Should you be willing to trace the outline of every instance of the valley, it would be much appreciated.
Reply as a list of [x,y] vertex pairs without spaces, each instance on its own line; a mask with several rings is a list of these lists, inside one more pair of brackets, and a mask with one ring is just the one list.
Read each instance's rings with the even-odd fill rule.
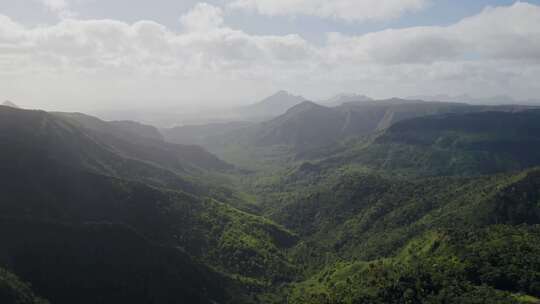
[[2,248],[0,252],[0,300],[17,298],[18,303],[97,303],[115,301],[119,303],[336,303],[539,303],[540,294],[540,131],[540,113],[534,106],[478,106],[459,103],[394,99],[353,101],[345,96],[342,104],[321,105],[282,93],[277,108],[288,106],[282,113],[269,111],[273,99],[263,100],[264,112],[275,116],[262,121],[235,121],[161,129],[130,121],[105,121],[85,114],[37,111],[0,106],[0,161]]

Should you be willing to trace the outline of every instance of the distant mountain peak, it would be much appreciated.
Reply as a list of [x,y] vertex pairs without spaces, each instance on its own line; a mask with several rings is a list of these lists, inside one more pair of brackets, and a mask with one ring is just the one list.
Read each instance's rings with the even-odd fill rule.
[[338,106],[346,103],[357,102],[362,102],[373,101],[373,99],[365,95],[354,93],[340,93],[329,99],[320,101],[321,104],[329,106]]
[[260,103],[263,103],[270,100],[282,99],[286,98],[287,99],[293,99],[306,100],[305,98],[299,95],[295,95],[285,90],[281,90],[277,92],[262,100]]
[[244,108],[244,112],[252,116],[259,117],[272,118],[280,115],[284,113],[289,109],[301,103],[306,100],[304,97],[294,95],[286,91],[282,90],[256,103],[251,105]]
[[295,112],[312,109],[315,108],[326,108],[316,103],[311,101],[306,100],[302,102],[289,109],[288,112],[295,111]]
[[4,106],[10,107],[12,108],[16,108],[18,109],[21,108],[14,103],[8,100],[7,100],[1,104]]

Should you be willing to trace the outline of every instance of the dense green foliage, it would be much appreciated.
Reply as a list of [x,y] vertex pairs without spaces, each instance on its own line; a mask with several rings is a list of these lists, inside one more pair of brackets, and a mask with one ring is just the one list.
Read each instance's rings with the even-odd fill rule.
[[[504,230],[518,235],[533,226],[514,227],[518,225],[534,225],[540,223],[540,171],[533,169],[516,172],[539,164],[535,143],[540,120],[536,111],[513,113],[488,112],[420,118],[397,123],[388,130],[370,138],[342,142],[339,146],[319,152],[320,160],[292,164],[292,169],[279,169],[284,164],[270,160],[276,168],[252,174],[253,180],[244,181],[244,185],[258,196],[264,214],[299,234],[301,241],[290,254],[303,272],[305,282],[294,284],[293,291],[281,291],[294,303],[509,303],[521,301],[536,303],[534,284],[539,267],[533,258],[540,253],[538,246],[526,247],[529,235],[511,245],[523,248],[523,252],[516,251],[511,257],[503,251],[513,247],[505,247],[511,240],[495,232]],[[412,260],[403,258],[403,250],[424,237],[442,229],[445,233],[445,247],[453,250],[417,256]],[[491,272],[508,273],[504,285],[483,279],[485,275],[470,267],[458,273],[458,268],[474,263],[479,266],[481,261],[491,261]],[[473,252],[473,248],[485,248],[476,258],[462,256],[467,252]],[[513,270],[501,267],[508,259],[513,262]],[[495,224],[506,224],[494,232],[488,228]],[[444,268],[432,266],[440,259],[439,263],[448,263]],[[465,259],[464,264],[452,264],[455,259]],[[471,237],[455,231],[469,231]],[[491,236],[497,244],[486,243]],[[413,292],[408,300],[402,296]],[[534,149],[522,149],[530,144]],[[413,138],[424,138],[423,143]],[[494,254],[490,257],[486,256],[487,251]]]
[[538,288],[540,264],[539,251],[540,226],[497,226],[476,230],[459,230],[430,232],[412,241],[394,258],[364,262],[337,263],[325,269],[306,282],[297,285],[292,293],[290,303],[517,303],[531,301],[535,298],[523,296],[525,294],[540,296]]
[[43,222],[27,219],[7,219],[3,218],[0,223],[3,245],[0,251],[1,262],[23,278],[31,282],[35,291],[47,297],[52,303],[97,303],[105,301],[113,303],[168,303],[173,302],[208,303],[227,299],[222,278],[204,267],[196,263],[183,252],[175,248],[155,245],[128,226],[107,223],[63,224],[47,221]]
[[[288,231],[266,219],[240,211],[215,199],[223,198],[226,202],[243,199],[233,191],[197,181],[204,176],[191,175],[189,182],[184,182],[184,177],[139,159],[129,158],[113,149],[88,130],[42,112],[7,109],[0,112],[4,119],[0,120],[0,140],[3,148],[0,152],[0,183],[2,187],[2,198],[0,205],[3,226],[11,220],[25,220],[25,225],[9,226],[10,235],[19,236],[13,247],[3,246],[2,263],[8,266],[12,261],[25,260],[16,272],[39,288],[43,295],[55,303],[81,302],[75,298],[90,292],[96,297],[86,297],[90,304],[101,301],[97,297],[107,295],[121,302],[144,303],[153,298],[159,303],[168,303],[172,299],[185,299],[195,303],[240,296],[266,287],[276,280],[289,280],[295,273],[295,267],[290,262],[284,251],[296,243],[296,237]],[[108,241],[106,231],[92,236],[93,242],[85,238],[87,223],[105,224],[114,227],[128,227],[131,234],[112,227],[110,233],[118,237]],[[88,261],[95,260],[95,254],[101,254],[105,260],[103,267],[94,267],[94,275],[77,281],[77,273],[85,273]],[[134,245],[134,253],[142,250],[141,255],[133,255],[133,260],[121,259],[121,254],[128,255],[129,251],[110,245],[126,245],[137,235],[146,240]],[[166,272],[170,259],[177,259],[169,277],[150,276],[145,278],[148,268],[154,273]],[[65,259],[74,263],[53,267],[61,254],[71,255]],[[146,290],[152,286],[181,286],[173,293],[156,287]],[[190,257],[166,257],[179,248]],[[111,252],[101,253],[88,250],[94,246],[110,248]],[[71,283],[73,293],[62,292]],[[73,246],[69,253],[61,244]],[[180,182],[165,183],[167,177]],[[57,233],[58,243],[49,241]],[[31,234],[35,229],[46,235]],[[53,277],[62,278],[67,281],[46,279]],[[112,269],[106,265],[118,265],[119,269]],[[170,294],[169,301],[163,294]],[[171,188],[156,188],[152,185]]]
[[397,123],[367,144],[354,143],[355,147],[348,147],[343,153],[334,156],[321,165],[349,164],[356,163],[380,171],[390,171],[406,175],[427,175],[431,176],[452,175],[459,175],[463,176],[513,171],[540,165],[540,155],[536,152],[540,147],[539,127],[540,113],[537,109],[518,113],[494,112],[485,112],[422,117]]
[[[214,148],[241,169],[235,169],[200,148],[164,143],[153,128],[128,122],[108,123],[83,115],[0,109],[0,161],[0,240],[0,268],[0,297],[7,297],[5,303],[45,303],[36,294],[56,303],[367,303],[539,303],[540,293],[540,195],[539,112],[515,108],[494,108],[462,105],[407,102],[391,100],[381,104],[349,104],[329,109],[305,101],[280,117],[247,130],[233,126],[232,133],[216,133],[215,127],[181,130]],[[189,132],[203,132],[200,138]]]
[[0,268],[0,303],[27,304],[48,304],[47,301],[36,296],[29,285],[27,283],[23,282],[15,275],[9,272],[4,269]]

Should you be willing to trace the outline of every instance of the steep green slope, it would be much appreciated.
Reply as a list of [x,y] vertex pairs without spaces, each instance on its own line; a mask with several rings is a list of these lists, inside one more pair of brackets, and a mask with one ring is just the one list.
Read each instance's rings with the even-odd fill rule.
[[[362,136],[368,136],[387,129],[398,122],[420,117],[452,113],[457,114],[476,113],[490,111],[513,113],[535,108],[528,106],[476,106],[459,103],[427,102],[421,101],[396,99],[374,101],[346,103],[333,108],[322,106],[312,102],[305,101],[292,107],[285,113],[268,121],[242,127],[235,123],[230,129],[227,124],[220,132],[211,126],[185,127],[165,131],[167,140],[180,143],[195,143],[200,144],[219,156],[240,166],[245,164],[235,156],[247,150],[257,154],[257,150],[263,148],[270,150],[280,148],[289,153],[281,153],[280,157],[292,157],[305,159],[316,158],[320,153],[319,149],[329,149],[331,153],[335,153],[332,147],[347,139]],[[265,161],[262,157],[254,161]],[[208,130],[213,130],[211,135]]]
[[[536,303],[540,295],[535,284],[540,268],[536,258],[540,253],[540,248],[528,242],[537,242],[540,220],[540,169],[531,169],[520,173],[473,177],[443,177],[408,179],[362,170],[343,169],[334,171],[326,171],[323,177],[296,176],[270,191],[282,191],[273,195],[276,204],[267,204],[267,215],[299,234],[302,241],[291,254],[304,271],[306,282],[293,285],[293,289],[288,295],[291,303],[515,303],[521,301]],[[431,252],[416,244],[425,244],[425,236],[436,235],[440,231],[451,231],[451,251]],[[494,236],[490,231],[498,224],[505,224]],[[411,253],[425,254],[412,260]],[[445,235],[439,243],[450,242]],[[514,234],[518,235],[515,243],[511,243]]]
[[132,121],[109,121],[107,122],[92,116],[81,113],[53,112],[51,114],[78,124],[83,127],[100,133],[104,133],[116,136],[116,137],[123,138],[127,137],[131,140],[141,140],[144,138],[158,140],[163,140],[163,137],[157,128]]
[[23,219],[18,220],[2,218],[0,221],[2,245],[0,252],[0,262],[31,283],[35,291],[45,296],[53,303],[97,303],[105,301],[110,303],[212,303],[216,301],[223,302],[227,300],[225,288],[227,284],[223,278],[195,262],[180,250],[151,243],[128,226],[106,223],[63,224],[46,221]]
[[[320,288],[318,273],[339,271],[341,263],[353,265],[346,272],[382,282],[379,287],[368,288],[363,280],[358,282],[359,288],[349,298],[321,297],[316,293],[302,299],[303,289],[296,289],[290,296],[300,296],[300,303],[325,303],[326,298],[335,303],[400,303],[396,295],[401,295],[410,287],[394,286],[392,282],[401,278],[423,285],[438,279],[437,285],[427,294],[414,290],[418,297],[411,297],[409,302],[431,303],[490,302],[508,303],[529,299],[527,295],[537,295],[531,289],[503,287],[493,283],[478,282],[480,274],[473,274],[465,279],[448,269],[439,271],[430,266],[433,261],[424,256],[418,265],[399,260],[404,247],[412,241],[432,232],[462,229],[467,229],[484,237],[479,231],[496,224],[504,224],[514,230],[518,224],[528,228],[540,223],[539,189],[540,185],[540,170],[530,168],[539,165],[537,139],[540,123],[538,111],[502,107],[495,111],[488,111],[484,108],[472,113],[466,105],[463,112],[406,119],[409,113],[419,113],[400,104],[403,111],[396,116],[399,121],[369,137],[340,142],[336,147],[307,151],[321,159],[303,163],[293,158],[276,158],[276,169],[260,166],[258,173],[250,173],[241,181],[257,198],[265,215],[299,234],[301,242],[291,251],[291,256],[302,271],[308,283]],[[374,272],[388,272],[388,278],[383,280],[370,272],[362,273],[371,260],[395,260],[400,264]],[[348,285],[346,280],[329,280],[326,290],[341,282],[345,288],[354,289],[354,283]],[[287,145],[294,145],[297,133],[282,131],[283,137],[294,138]],[[426,112],[443,113],[448,109],[426,107]],[[446,280],[464,281],[462,285],[445,284]],[[451,260],[458,254],[456,249],[444,257]],[[518,284],[520,279],[514,276],[509,284]],[[287,115],[281,117],[293,125],[298,121],[285,119]],[[309,110],[313,105],[305,102],[304,107]],[[329,109],[314,106],[324,112]],[[389,293],[388,298],[378,293]]]
[[247,214],[211,199],[201,199],[181,192],[160,190],[145,185],[101,176],[69,169],[58,165],[47,164],[26,169],[18,167],[4,167],[0,175],[0,181],[3,186],[1,196],[5,198],[0,205],[1,215],[10,218],[24,218],[64,223],[84,223],[88,222],[125,224],[152,241],[171,247],[180,247],[192,256],[233,278],[246,281],[263,288],[269,281],[290,279],[294,274],[294,266],[290,264],[283,251],[295,244],[296,238],[284,229],[262,218]]
[[365,173],[344,173],[336,177],[329,177],[326,181],[306,190],[287,197],[287,203],[278,209],[269,209],[272,218],[297,232],[307,240],[313,240],[321,246],[320,250],[327,252],[335,257],[370,259],[391,255],[410,239],[430,229],[445,227],[480,227],[497,223],[519,224],[523,223],[532,224],[540,223],[540,207],[538,203],[540,184],[540,171],[534,170],[529,172],[512,175],[489,176],[476,178],[434,178],[414,180],[398,180]]
[[306,281],[296,285],[289,298],[289,303],[486,303],[538,303],[540,294],[538,282],[540,278],[540,252],[540,226],[524,227],[497,225],[485,229],[469,230],[441,230],[428,233],[418,237],[405,246],[399,254],[389,259],[382,259],[365,262],[343,262],[332,265]]
[[42,160],[53,162],[76,168],[83,168],[89,171],[116,177],[147,182],[157,186],[163,186],[177,188],[192,192],[197,188],[185,178],[168,170],[161,170],[149,163],[122,156],[112,147],[100,141],[94,133],[42,111],[29,111],[0,107],[0,140],[4,148],[0,155],[2,164],[18,161],[20,166],[31,166],[33,161]]
[[[127,158],[79,126],[55,118],[45,112],[1,110],[0,141],[5,148],[0,151],[0,180],[1,188],[0,213],[4,219],[23,219],[29,221],[28,227],[44,222],[65,227],[61,234],[68,234],[62,244],[75,246],[73,255],[80,258],[81,263],[92,258],[79,249],[84,243],[77,243],[70,231],[88,223],[110,223],[113,227],[126,226],[133,230],[133,236],[123,233],[113,242],[129,242],[129,238],[138,235],[149,241],[151,245],[137,244],[144,251],[156,251],[159,246],[167,248],[180,248],[197,261],[207,265],[230,280],[229,288],[239,288],[233,295],[240,297],[251,289],[258,290],[268,287],[270,283],[288,281],[295,275],[295,269],[284,252],[296,243],[296,237],[286,230],[268,220],[238,210],[216,200],[215,188],[191,181],[183,183],[181,177],[170,171],[136,159]],[[114,276],[118,275],[120,281],[130,279],[122,268],[118,274],[109,273],[105,266],[90,279],[97,280],[100,272],[104,279],[101,291],[114,287]],[[31,282],[44,279],[38,271],[55,270],[46,268],[60,252],[56,250],[44,253],[50,259],[36,266],[36,273],[30,271],[23,277]],[[164,270],[164,265],[148,265],[141,261],[147,258],[152,261],[164,258],[157,253],[146,258],[134,256],[133,264],[124,267],[134,267],[136,273],[147,267]],[[35,255],[44,245],[36,238],[30,238],[22,250]],[[167,286],[186,280],[190,273],[179,272],[160,284]],[[4,251],[4,262],[8,263],[18,256],[16,249]],[[125,290],[127,298],[149,299],[137,293],[136,289]],[[113,265],[119,261],[114,256],[117,250],[103,255]],[[193,295],[210,287],[201,284],[187,290],[194,290]],[[74,279],[79,289],[92,282]],[[44,283],[44,290],[58,290],[53,280],[50,286]],[[52,300],[62,296],[54,292],[43,294]],[[180,182],[164,183],[164,176]],[[61,275],[66,269],[62,268],[49,276]],[[108,243],[107,239],[95,236],[95,241]],[[10,227],[10,233],[25,233]],[[194,274],[194,282],[204,281],[204,275],[199,280]],[[47,231],[49,226],[43,225],[43,233]],[[147,184],[170,188],[155,188]],[[164,297],[158,303],[168,302]],[[192,273],[205,273],[194,269]],[[181,258],[182,263],[192,265]],[[134,172],[141,175],[132,176]]]
[[291,146],[298,150],[308,149],[329,144],[336,140],[342,126],[342,118],[339,113],[330,108],[324,107],[309,101],[306,101],[288,110],[286,113],[270,121],[260,124],[253,139],[250,140],[255,144],[261,146],[284,145]]
[[[520,108],[499,108],[496,112],[464,105],[387,101],[387,105],[343,105],[340,110],[305,102],[258,128],[217,135],[241,163],[251,159],[255,171],[200,166],[187,158],[169,158],[186,152],[185,147],[133,135],[119,136],[117,126],[91,118],[92,124],[35,111],[0,110],[0,143],[5,149],[0,150],[0,237],[4,242],[0,252],[0,265],[32,284],[34,292],[56,303],[93,303],[112,299],[116,302],[257,303],[526,303],[536,303],[540,294],[540,246],[540,173],[538,156],[540,123],[539,111]],[[263,217],[244,212],[231,206],[230,200],[255,201]],[[248,195],[214,183],[222,180],[245,190]],[[368,135],[357,140],[348,135]]]
[[[540,216],[540,170],[530,170],[522,173],[471,178],[445,177],[414,179],[402,179],[361,171],[344,170],[331,173],[324,177],[301,179],[284,187],[286,204],[277,209],[269,209],[273,218],[299,232],[304,241],[296,250],[294,255],[309,279],[295,286],[289,296],[292,303],[537,303],[539,295],[536,284],[540,272],[538,243]],[[455,231],[435,242],[429,238],[435,231]],[[435,251],[440,245],[452,241],[450,251]],[[436,249],[425,249],[426,243]],[[415,253],[424,255],[411,259]],[[501,228],[492,225],[507,224]],[[307,187],[300,191],[296,187]]]
[[[249,208],[239,195],[217,181],[213,176],[229,170],[231,166],[197,146],[185,146],[172,144],[131,134],[127,134],[106,122],[82,114],[76,115],[78,120],[62,118],[42,111],[27,111],[0,107],[0,143],[6,148],[0,156],[4,162],[19,160],[21,164],[41,159],[113,177],[144,182],[155,186],[181,190],[196,195],[210,196],[237,206]],[[84,126],[79,120],[88,120],[93,123],[84,122]]]
[[418,118],[397,123],[377,137],[371,143],[348,150],[339,157],[334,156],[331,162],[345,164],[357,163],[375,169],[415,175],[464,175],[487,174],[519,170],[540,164],[540,154],[536,152],[540,149],[540,112],[536,110],[515,113],[493,112],[472,113],[459,115],[456,114]]
[[93,117],[78,113],[54,113],[54,117],[59,117],[71,123],[79,126],[89,131],[89,134],[94,137],[101,143],[105,144],[124,156],[144,161],[181,173],[188,173],[199,170],[212,170],[219,171],[231,168],[231,166],[220,160],[200,147],[191,145],[170,144],[163,141],[163,137],[156,128],[127,121],[120,121],[106,122]]
[[34,292],[31,288],[27,283],[23,282],[15,275],[9,272],[4,269],[0,268],[0,302],[7,304],[48,304],[49,302],[36,296]]

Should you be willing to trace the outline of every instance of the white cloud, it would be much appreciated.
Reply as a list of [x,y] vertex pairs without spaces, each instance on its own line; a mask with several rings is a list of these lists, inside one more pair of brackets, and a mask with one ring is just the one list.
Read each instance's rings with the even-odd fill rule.
[[210,28],[216,28],[223,25],[223,12],[221,8],[205,3],[199,3],[190,11],[186,14],[181,17],[180,20],[183,26],[189,30],[206,30]]
[[485,56],[503,59],[516,59],[540,61],[540,6],[522,2],[516,2],[512,7],[490,7],[486,9],[480,14],[463,20],[457,24],[451,27],[463,42],[469,46],[471,50]]
[[393,29],[375,32],[360,36],[346,36],[336,33],[329,35],[329,50],[334,63],[342,61],[373,62],[384,64],[423,63],[427,64],[439,61],[454,60],[470,57],[477,57],[481,59],[496,59],[518,61],[533,61],[540,62],[540,6],[518,2],[508,7],[487,8],[479,14],[446,27],[414,27],[402,29]]
[[349,21],[370,21],[385,20],[395,18],[405,13],[422,9],[431,1],[427,0],[235,0],[229,5],[234,8],[253,11],[267,15],[306,15],[327,18],[341,19]]
[[310,43],[298,35],[255,35],[228,27],[224,22],[224,13],[220,8],[202,3],[180,18],[184,30],[177,32],[153,21],[140,21],[132,24],[113,20],[90,20],[64,19],[53,25],[25,27],[0,14],[0,92],[45,103],[52,99],[63,105],[72,99],[90,104],[100,99],[123,99],[130,98],[195,100],[200,99],[245,99],[263,95],[273,90],[283,88],[312,96],[327,95],[341,91],[353,91],[378,96],[469,92],[491,94],[540,95],[540,14],[540,6],[519,2],[511,6],[486,9],[477,15],[445,27],[416,27],[375,32],[359,36],[350,36],[337,33],[329,34],[326,42],[321,45]]

